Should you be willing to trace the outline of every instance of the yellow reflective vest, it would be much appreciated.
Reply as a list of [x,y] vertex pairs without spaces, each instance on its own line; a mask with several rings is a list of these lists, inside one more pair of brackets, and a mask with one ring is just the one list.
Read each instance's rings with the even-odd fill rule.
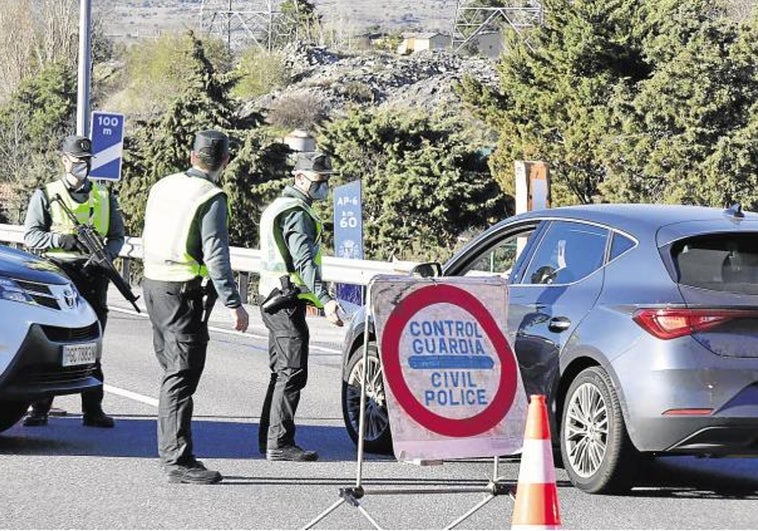
[[[306,286],[298,273],[294,271],[293,262],[288,249],[284,241],[278,219],[285,212],[295,209],[302,209],[314,220],[317,232],[315,244],[317,248],[314,258],[314,262],[320,278],[321,272],[322,256],[320,246],[323,229],[323,223],[311,206],[304,201],[294,197],[279,197],[265,209],[262,215],[260,225],[261,268],[259,286],[259,294],[265,297],[269,295],[274,288],[281,288],[280,277],[289,274],[292,283],[298,286]],[[323,308],[323,305],[316,295],[308,291],[299,295],[300,298],[309,302],[318,308]]]
[[[44,190],[50,205],[51,225],[51,232],[66,234],[76,234],[76,229],[74,224],[66,214],[62,206],[56,201],[51,201],[57,194],[73,213],[80,223],[92,225],[95,230],[101,237],[105,238],[109,232],[110,210],[110,203],[109,192],[103,185],[93,182],[89,195],[88,200],[83,203],[79,203],[72,198],[66,185],[60,179],[53,182],[46,184]],[[84,258],[88,256],[78,251],[66,251],[60,248],[53,248],[44,253],[47,257],[64,261]]]
[[199,276],[208,277],[207,268],[188,253],[188,246],[191,227],[199,208],[205,203],[217,195],[224,193],[222,189],[207,179],[191,176],[184,173],[178,173],[163,178],[153,185],[149,194],[146,210],[143,235],[144,267],[144,276],[154,280],[183,282]]

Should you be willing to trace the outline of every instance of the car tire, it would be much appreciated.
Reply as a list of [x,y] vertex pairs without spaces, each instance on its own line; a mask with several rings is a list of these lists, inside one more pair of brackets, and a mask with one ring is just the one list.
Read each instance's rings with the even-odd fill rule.
[[629,438],[625,425],[618,396],[606,371],[599,367],[591,367],[579,373],[568,389],[563,408],[560,435],[561,456],[564,468],[574,486],[587,493],[616,494],[626,492],[633,486],[641,456]]
[[[375,343],[368,343],[368,365],[365,413],[364,450],[371,453],[392,454],[392,441],[381,364]],[[353,441],[357,446],[358,440],[361,388],[363,373],[363,345],[352,352],[345,368],[345,376],[342,383],[342,405],[343,417],[347,431]]]
[[26,413],[29,406],[29,402],[23,401],[0,401],[0,432],[4,431],[16,424]]

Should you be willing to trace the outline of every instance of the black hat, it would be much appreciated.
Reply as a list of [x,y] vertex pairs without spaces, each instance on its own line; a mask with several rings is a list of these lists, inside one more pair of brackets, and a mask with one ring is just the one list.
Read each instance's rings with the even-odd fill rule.
[[326,154],[319,152],[312,152],[308,153],[298,153],[294,169],[294,172],[305,171],[313,172],[325,175],[329,175],[333,173],[330,159]]
[[61,144],[61,151],[78,158],[89,157],[93,157],[92,148],[92,143],[90,139],[83,136],[71,135],[64,138]]
[[229,139],[227,135],[219,131],[211,130],[206,130],[197,133],[194,140],[193,151],[196,152],[202,161],[213,169],[218,168],[229,152]]

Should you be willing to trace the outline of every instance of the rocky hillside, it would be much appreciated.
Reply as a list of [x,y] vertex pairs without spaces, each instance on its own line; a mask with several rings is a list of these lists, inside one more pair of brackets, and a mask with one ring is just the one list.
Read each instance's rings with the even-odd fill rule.
[[406,56],[375,52],[353,55],[342,55],[321,47],[294,45],[285,50],[288,66],[293,75],[293,83],[284,89],[264,96],[248,104],[247,111],[270,108],[279,100],[295,94],[311,94],[323,105],[325,112],[330,114],[339,111],[350,103],[362,103],[383,106],[397,105],[421,109],[429,112],[460,105],[460,100],[453,90],[454,83],[467,74],[472,75],[485,84],[495,85],[497,81],[494,61],[476,57],[462,57],[445,51],[421,52]]

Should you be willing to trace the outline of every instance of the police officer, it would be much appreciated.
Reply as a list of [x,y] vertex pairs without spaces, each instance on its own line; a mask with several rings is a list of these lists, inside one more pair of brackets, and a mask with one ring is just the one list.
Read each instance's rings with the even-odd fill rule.
[[[157,428],[159,458],[170,483],[215,484],[223,479],[219,472],[207,469],[194,457],[191,431],[194,394],[203,371],[209,338],[207,320],[212,305],[203,303],[209,289],[214,289],[223,304],[229,309],[235,331],[245,331],[248,326],[248,315],[241,302],[230,265],[228,227],[228,199],[218,184],[220,176],[229,161],[229,138],[219,131],[208,130],[197,133],[190,158],[191,169],[165,177],[151,188],[147,204],[143,237],[144,257],[143,294],[152,325],[155,354],[163,370]],[[210,277],[210,281],[204,289],[203,279]]]
[[[266,298],[261,307],[262,318],[269,332],[269,351],[270,379],[261,414],[259,429],[259,450],[271,461],[316,461],[319,455],[314,451],[303,449],[296,445],[294,417],[298,406],[301,391],[307,383],[309,330],[305,318],[307,304],[323,309],[328,320],[338,326],[342,326],[339,305],[329,294],[322,279],[320,248],[324,226],[312,207],[312,202],[327,198],[331,166],[329,158],[322,153],[300,153],[295,165],[293,184],[286,187],[281,196],[264,210],[260,224],[260,244],[263,257],[259,288],[259,293]],[[302,292],[292,302],[271,312],[264,310],[270,300],[280,294],[283,275]]]
[[[124,242],[124,229],[123,220],[116,198],[103,186],[88,180],[92,158],[91,141],[87,137],[72,135],[65,138],[61,143],[62,159],[65,175],[35,191],[30,200],[26,214],[24,242],[29,249],[39,252],[59,265],[71,279],[79,292],[93,308],[104,332],[106,326],[108,310],[107,303],[108,278],[101,268],[93,264],[84,266],[88,256],[84,254],[77,240],[75,227],[58,202],[52,200],[57,194],[82,223],[92,225],[97,233],[105,239],[105,247],[111,259],[117,256]],[[101,385],[81,393],[84,426],[111,428],[115,425],[113,418],[105,414],[102,409],[103,389]],[[52,397],[33,403],[30,412],[23,422],[24,426],[42,426],[47,424],[52,401]],[[98,359],[93,376],[102,381],[104,376]]]

